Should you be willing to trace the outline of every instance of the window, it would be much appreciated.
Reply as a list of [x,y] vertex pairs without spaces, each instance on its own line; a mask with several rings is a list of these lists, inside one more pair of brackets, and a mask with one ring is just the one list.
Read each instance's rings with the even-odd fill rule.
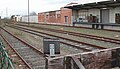
[[120,23],[120,13],[116,13],[115,16],[115,23]]
[[57,17],[60,18],[60,14],[57,14]]

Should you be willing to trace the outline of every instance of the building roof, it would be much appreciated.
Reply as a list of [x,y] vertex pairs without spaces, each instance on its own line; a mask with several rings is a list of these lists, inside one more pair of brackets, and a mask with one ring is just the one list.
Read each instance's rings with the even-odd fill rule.
[[67,6],[71,6],[79,4],[77,3],[72,2],[66,5]]
[[97,8],[100,9],[101,8],[114,7],[120,6],[120,1],[116,0],[118,1],[108,1],[96,2],[92,3],[82,4],[70,6],[66,6],[65,8],[73,9],[74,10],[87,9]]
[[48,11],[44,13],[46,13],[55,12],[60,11],[62,10],[55,10],[53,11]]

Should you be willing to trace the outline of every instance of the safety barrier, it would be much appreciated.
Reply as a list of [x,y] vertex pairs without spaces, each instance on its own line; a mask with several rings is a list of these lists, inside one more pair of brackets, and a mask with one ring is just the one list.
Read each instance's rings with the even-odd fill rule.
[[71,56],[66,56],[68,57],[64,57],[64,69],[85,69],[85,68],[81,62],[79,58]]
[[5,48],[5,47],[2,41],[0,39],[0,69],[14,69],[14,67],[12,61],[9,57],[6,49]]
[[120,47],[115,47],[117,48],[112,48],[100,50],[96,50],[89,52],[85,52],[71,55],[61,56],[62,57],[49,58],[45,59],[47,60],[46,63],[46,69],[109,69],[113,68],[118,67],[120,68]]

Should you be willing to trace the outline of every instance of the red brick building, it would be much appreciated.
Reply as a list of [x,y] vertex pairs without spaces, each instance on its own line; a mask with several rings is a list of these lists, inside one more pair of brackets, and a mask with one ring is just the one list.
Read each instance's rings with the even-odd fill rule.
[[38,13],[38,22],[45,22],[45,13],[44,12],[42,13]]
[[[63,24],[68,24],[66,25],[71,24],[72,24],[72,10],[67,8],[62,8],[64,7],[60,8],[60,10],[51,11],[40,13],[38,13],[38,21],[44,23],[50,23]],[[69,3],[71,4],[67,4],[66,6],[71,6],[69,5],[78,4],[76,3]]]
[[38,20],[39,22],[48,23],[56,23],[61,24],[59,23],[66,24],[71,24],[72,10],[71,9],[63,8],[59,9],[61,10],[52,11],[40,13],[38,13]]
[[56,23],[61,23],[61,10],[57,11],[56,12]]
[[56,22],[56,18],[55,14],[56,16],[56,11],[51,11],[53,12],[49,12],[49,21],[47,22],[51,23],[55,23]]
[[61,8],[61,23],[66,24],[71,24],[72,20],[72,10],[70,9],[65,8]]
[[50,11],[46,13],[50,14],[48,15],[49,19],[48,17],[48,23],[60,23],[60,15],[59,17],[60,13],[60,10],[55,10],[57,11]]

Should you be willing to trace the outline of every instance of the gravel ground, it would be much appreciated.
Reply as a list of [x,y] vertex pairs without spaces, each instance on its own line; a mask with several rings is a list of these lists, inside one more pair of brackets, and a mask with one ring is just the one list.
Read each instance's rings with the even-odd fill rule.
[[15,69],[28,69],[21,60],[13,51],[6,43],[5,41],[4,43],[4,41],[1,36],[0,39],[2,39],[3,42],[5,46],[7,51],[8,51],[8,54],[12,60],[12,61],[14,65]]
[[[6,27],[6,29],[18,36],[20,37],[29,43],[42,51],[43,51],[43,44],[42,41],[43,43],[43,38],[37,36],[27,33],[26,33],[22,31],[17,30],[9,27]],[[75,54],[83,52],[82,50],[78,50],[78,49],[67,46],[67,45],[62,44],[60,45],[61,47],[60,46],[61,54],[59,55],[66,55],[71,54]]]
[[[83,42],[86,42],[87,43],[96,45],[106,47],[106,48],[119,47],[120,45],[118,44],[106,42],[97,40],[84,38],[82,37],[78,37],[66,34],[57,33],[43,30],[39,29],[35,29],[35,28],[33,29],[41,32],[43,32],[51,34],[55,34],[55,35],[64,37],[72,39]],[[34,28],[29,28],[32,29]]]
[[[15,34],[18,36],[25,39],[24,40],[28,41],[29,43],[32,44],[33,46],[35,46],[41,49],[41,47],[39,47],[41,45],[40,43],[41,43],[42,39],[41,37],[40,37],[33,35],[20,31],[11,28],[8,28],[8,27],[6,29],[7,29]],[[70,53],[71,54],[79,53],[84,51],[80,51],[80,52],[79,51],[77,51],[77,49],[75,49],[73,50],[73,48],[72,47],[68,47],[68,46],[61,44],[61,50],[63,51],[61,52],[62,55],[64,53],[64,55],[66,55]],[[67,36],[67,34],[63,34],[62,35],[57,33],[54,33],[52,32],[52,34],[56,34],[62,36],[68,37],[69,35]],[[48,32],[48,31],[42,31],[43,32],[51,33],[51,32]],[[120,68],[112,68],[112,69],[120,69]],[[83,40],[86,40],[86,39],[83,39]],[[101,45],[101,43],[99,45]],[[41,30],[38,30],[41,31]],[[28,36],[26,37],[26,36]],[[36,30],[36,29],[35,30]],[[72,38],[73,38],[73,37]],[[74,37],[75,38],[75,37]],[[81,39],[81,38],[80,38]],[[78,39],[79,40],[79,39]],[[93,41],[94,42],[94,41]],[[96,42],[95,42],[96,43]],[[106,43],[107,44],[107,43]],[[109,44],[109,43],[108,43]],[[40,45],[39,44],[40,44]],[[103,44],[104,45],[104,44]],[[76,51],[75,50],[76,50]]]
[[[116,32],[111,32],[108,34],[108,31],[103,31],[101,30],[101,31],[99,30],[97,32],[91,33],[89,30],[86,32],[86,31],[82,31],[82,33],[95,34],[95,35],[100,35],[100,36],[111,37],[112,38],[120,39],[120,37],[119,38],[117,38],[113,36],[120,35],[120,33],[116,33]],[[59,27],[55,27],[56,29],[70,30],[66,28],[62,28],[62,27],[59,28]],[[74,32],[74,30],[77,32],[81,32],[81,31],[79,31],[75,29],[72,29],[73,32]],[[111,68],[111,69],[120,69],[120,68],[117,67],[116,68]],[[42,26],[42,27],[45,27],[48,28],[48,26]],[[68,49],[63,52],[68,52]],[[52,27],[54,29],[54,27]],[[105,34],[104,32],[106,32]],[[63,48],[63,47],[60,47]],[[81,30],[83,30],[81,29]],[[101,33],[101,32],[103,32]],[[109,34],[111,34],[109,35]],[[67,36],[65,35],[65,36]],[[71,48],[69,47],[69,48]],[[100,31],[100,32],[99,31]],[[63,36],[64,36],[64,35]],[[111,36],[112,36],[112,37]],[[109,44],[109,43],[108,43]],[[101,45],[101,44],[100,44]],[[64,45],[65,46],[65,45]],[[67,46],[66,46],[67,47]],[[66,48],[65,48],[66,49]],[[70,50],[71,50],[71,49]]]
[[18,51],[18,52],[25,61],[34,69],[44,69],[45,68],[44,64],[45,66],[45,60],[43,56],[38,53],[37,54],[34,50],[27,46],[22,42],[18,40],[15,39],[17,38],[15,38],[9,34],[7,33],[3,30],[1,30],[2,33],[6,38],[12,45],[13,48],[17,51]]
[[42,25],[37,25],[39,24],[33,25],[33,24],[30,26],[36,26],[48,28],[54,29],[63,30],[75,32],[80,32],[81,33],[94,35],[106,37],[117,39],[120,39],[120,32],[114,32],[101,30],[95,30],[89,29],[77,28],[63,27],[58,26],[54,26]]

